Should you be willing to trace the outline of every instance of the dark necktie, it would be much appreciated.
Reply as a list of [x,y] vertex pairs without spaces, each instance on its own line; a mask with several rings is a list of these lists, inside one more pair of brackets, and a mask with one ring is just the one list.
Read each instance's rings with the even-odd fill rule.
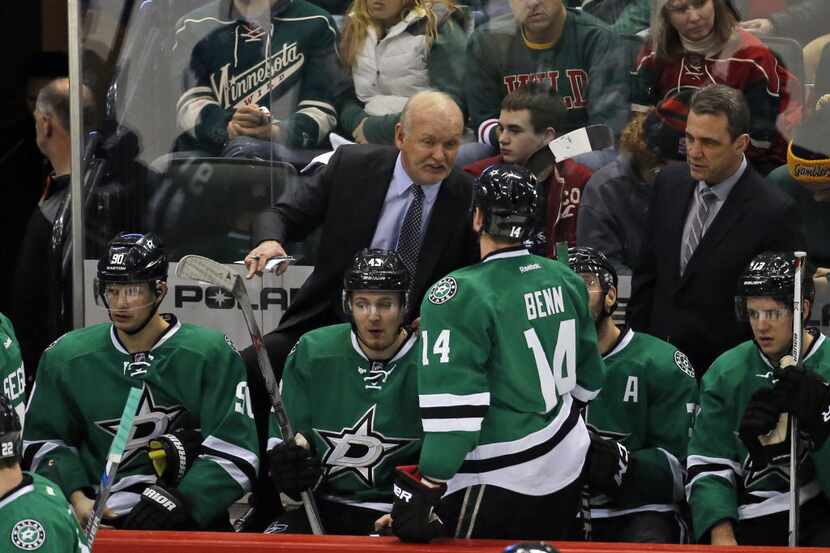
[[709,213],[717,198],[716,194],[709,188],[705,188],[698,193],[698,200],[697,209],[692,219],[691,224],[690,231],[681,253],[681,276],[685,271],[686,267],[704,234],[706,222],[709,216]]
[[414,183],[410,188],[412,196],[412,200],[404,218],[400,231],[397,250],[402,262],[409,272],[410,282],[410,291],[414,288],[415,273],[421,245],[421,227],[424,197],[424,193],[421,187]]

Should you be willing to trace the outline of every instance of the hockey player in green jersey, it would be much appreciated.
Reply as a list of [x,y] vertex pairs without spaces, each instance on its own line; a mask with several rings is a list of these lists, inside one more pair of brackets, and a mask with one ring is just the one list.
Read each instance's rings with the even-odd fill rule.
[[417,467],[400,467],[395,481],[392,529],[403,541],[426,541],[444,533],[458,537],[551,539],[564,538],[577,510],[582,482],[581,475],[590,440],[578,406],[595,398],[603,382],[603,363],[597,350],[595,327],[590,315],[585,284],[562,263],[530,254],[523,244],[534,224],[537,205],[536,180],[527,169],[513,165],[497,165],[487,168],[476,181],[473,227],[480,235],[481,263],[452,272],[434,284],[421,303],[421,364],[418,377],[419,406],[425,436]]
[[655,543],[679,543],[685,540],[685,525],[682,521],[680,504],[683,500],[683,480],[687,445],[698,398],[698,387],[694,371],[687,357],[673,346],[650,335],[617,326],[612,317],[617,305],[618,278],[616,271],[604,254],[592,248],[581,247],[569,249],[569,266],[584,279],[588,290],[591,314],[596,322],[599,350],[605,363],[605,382],[599,395],[586,407],[585,418],[592,437],[589,458],[588,484],[591,495],[590,521],[586,516],[583,525],[590,524],[590,539],[597,541]]
[[[178,321],[175,316],[156,312],[167,290],[167,257],[157,236],[123,233],[112,239],[98,264],[97,290],[109,311],[112,324],[99,324],[67,333],[45,351],[42,356],[28,409],[24,435],[25,459],[32,470],[53,480],[70,499],[83,525],[89,517],[98,482],[130,388],[141,387],[142,397],[105,513],[105,524],[137,529],[229,528],[227,508],[247,491],[258,467],[256,431],[250,408],[244,364],[228,339],[222,334]],[[171,446],[162,480],[158,480],[147,450],[151,441],[178,444],[177,437],[198,432],[197,447],[177,452]]]
[[21,449],[21,423],[11,401],[0,393],[0,542],[2,551],[47,551],[51,553],[89,553],[89,549],[68,502],[58,486],[39,475],[22,472],[20,465]]
[[10,400],[22,423],[25,411],[25,403],[26,375],[19,345],[11,321],[0,312],[0,379],[2,379],[2,392]]
[[[830,448],[815,439],[817,421],[795,403],[799,398],[788,385],[799,381],[786,374],[796,369],[786,369],[783,377],[778,365],[792,349],[793,324],[794,260],[792,253],[768,253],[754,257],[739,280],[735,307],[739,317],[749,321],[754,340],[742,343],[717,358],[701,381],[700,408],[689,445],[687,494],[692,513],[694,537],[698,541],[721,545],[786,545],[788,540],[789,478],[789,436],[780,444],[762,446],[759,437],[774,429],[782,412],[789,411],[805,416],[803,428],[807,432],[800,441],[798,474],[800,493],[800,546],[830,546],[830,506],[826,497],[830,490]],[[822,381],[830,378],[830,347],[825,337],[812,327],[803,332],[802,350],[803,370]],[[811,309],[814,291],[810,272],[805,270],[803,310],[805,320]]]
[[[311,451],[293,442],[278,442],[269,452],[271,475],[277,489],[292,495],[313,487],[326,533],[368,535],[378,517],[391,511],[393,471],[396,465],[416,463],[422,434],[418,409],[417,390],[418,338],[404,327],[409,281],[407,270],[396,253],[382,250],[364,250],[356,255],[343,283],[343,310],[351,314],[352,322],[324,327],[304,334],[288,356],[283,375],[283,398],[287,414],[297,432],[311,444]],[[308,532],[304,511],[289,511],[269,527],[268,532]]]

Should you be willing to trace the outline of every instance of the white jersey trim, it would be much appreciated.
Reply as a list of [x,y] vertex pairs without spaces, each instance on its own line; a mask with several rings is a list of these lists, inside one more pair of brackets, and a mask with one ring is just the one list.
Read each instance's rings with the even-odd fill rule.
[[251,483],[249,478],[245,474],[236,464],[229,460],[224,458],[211,455],[202,454],[198,458],[211,461],[220,466],[245,492],[250,491],[251,487]]
[[11,503],[22,496],[34,491],[34,484],[30,484],[18,490],[1,501],[0,502],[0,509]]
[[629,328],[625,335],[613,349],[605,355],[604,354],[603,359],[607,359],[621,352],[630,344],[634,337],[635,333],[632,329]]
[[33,457],[29,471],[35,472],[39,464],[48,453],[52,451],[63,447],[68,449],[77,455],[78,451],[76,447],[70,446],[65,442],[61,440],[40,440],[38,441],[23,441],[23,449],[24,451],[30,447],[37,447],[38,444],[43,444],[37,451]]
[[677,508],[673,505],[669,504],[650,504],[626,509],[614,509],[592,508],[590,510],[592,518],[611,518],[641,512],[677,512]]
[[476,432],[480,431],[483,420],[483,416],[476,418],[448,418],[422,419],[422,424],[424,432],[433,432],[437,433],[442,432],[462,431],[465,432]]
[[[738,507],[738,515],[740,520],[755,518],[788,510],[790,503],[790,492],[777,493],[773,492],[775,495],[760,503],[744,505]],[[821,488],[818,481],[814,480],[800,488],[799,504],[802,505],[806,502],[812,499],[821,493]],[[760,495],[756,493],[756,497]]]
[[674,502],[680,502],[685,499],[684,488],[683,482],[684,483],[686,471],[675,455],[665,449],[658,447],[657,449],[665,456],[672,474],[672,478],[673,498]]
[[529,251],[525,248],[520,249],[512,250],[496,253],[489,256],[482,260],[482,264],[493,260],[511,258],[531,255]]
[[438,394],[425,394],[419,395],[419,406],[422,408],[437,407],[447,407],[472,405],[481,406],[489,406],[490,402],[490,392],[475,393],[477,394],[459,395],[446,393]]

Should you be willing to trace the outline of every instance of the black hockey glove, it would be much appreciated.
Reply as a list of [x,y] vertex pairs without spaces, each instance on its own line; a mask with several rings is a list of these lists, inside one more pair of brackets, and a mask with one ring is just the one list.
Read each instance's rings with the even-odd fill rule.
[[395,471],[395,478],[393,486],[394,500],[392,512],[392,532],[402,541],[407,542],[426,543],[443,534],[444,524],[436,512],[446,488],[446,484],[441,484],[435,487],[431,487],[422,482],[416,466],[398,466]]
[[776,450],[784,448],[773,446],[765,446],[760,442],[759,437],[767,434],[776,428],[780,415],[785,409],[782,401],[781,394],[770,388],[761,388],[752,395],[741,420],[739,428],[739,437],[748,451],[752,465],[752,470],[760,470],[768,465],[772,457],[776,456]]
[[817,373],[800,368],[790,367],[785,370],[775,371],[778,381],[775,386],[775,390],[780,394],[786,410],[797,417],[800,431],[805,432],[813,442],[813,447],[817,449],[823,445],[830,434],[830,385]]
[[271,479],[277,490],[293,496],[312,488],[316,485],[321,475],[321,465],[319,461],[311,450],[296,444],[293,440],[281,442],[269,451],[269,463]]
[[201,449],[202,436],[199,431],[181,428],[171,433],[165,434],[149,441],[148,454],[161,484],[167,487],[173,487],[177,486],[200,453]]
[[138,503],[134,506],[124,522],[123,529],[144,530],[183,530],[195,528],[195,522],[191,519],[185,499],[177,490],[155,485],[145,488]]
[[591,490],[603,493],[611,497],[615,497],[621,489],[626,474],[632,461],[630,454],[627,448],[615,440],[603,438],[595,432],[590,432],[591,440],[588,456],[588,483]]

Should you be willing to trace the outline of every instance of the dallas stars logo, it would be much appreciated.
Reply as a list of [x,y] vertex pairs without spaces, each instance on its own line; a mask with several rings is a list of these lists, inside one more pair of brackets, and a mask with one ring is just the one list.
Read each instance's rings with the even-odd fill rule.
[[[132,428],[129,434],[121,466],[126,467],[146,448],[150,440],[163,434],[176,423],[185,412],[181,405],[167,406],[157,404],[151,391],[148,387],[144,386]],[[94,423],[104,431],[114,437],[117,432],[120,420],[119,418],[100,421]]]
[[25,519],[16,523],[11,532],[11,542],[19,549],[27,551],[32,551],[40,548],[44,543],[46,539],[46,531],[41,523],[33,519]]
[[375,477],[375,471],[383,464],[386,459],[415,439],[388,438],[374,430],[374,422],[376,405],[372,405],[353,426],[344,428],[340,432],[336,432],[314,429],[324,441],[329,446],[323,458],[323,464],[328,466],[328,477],[333,478],[350,472],[354,474],[368,487],[374,487]]

